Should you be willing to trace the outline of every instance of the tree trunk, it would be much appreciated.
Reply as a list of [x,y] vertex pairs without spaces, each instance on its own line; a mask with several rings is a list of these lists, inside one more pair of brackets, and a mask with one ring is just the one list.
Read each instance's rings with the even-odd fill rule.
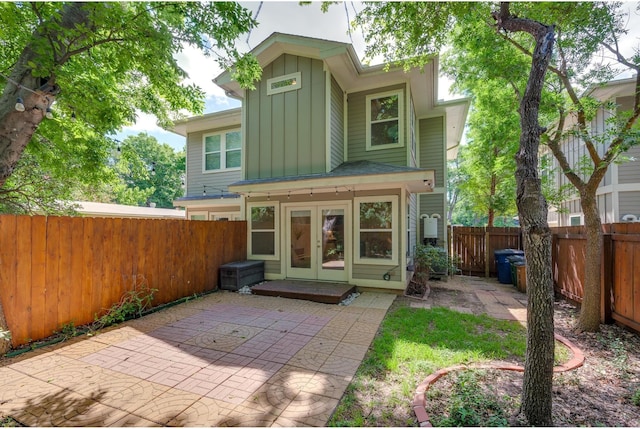
[[541,192],[541,181],[538,175],[538,151],[541,135],[545,130],[538,124],[538,113],[545,74],[553,51],[554,35],[554,28],[529,19],[523,19],[511,16],[508,3],[501,3],[500,13],[494,13],[498,26],[509,31],[524,31],[530,33],[536,41],[529,78],[520,105],[521,127],[520,148],[516,156],[517,205],[524,239],[524,249],[527,262],[527,291],[528,295],[527,318],[527,343],[522,400],[522,410],[530,425],[537,426],[552,426],[552,387],[554,351],[553,295],[551,265],[551,233],[547,223],[547,204]]
[[602,227],[596,200],[595,192],[584,192],[581,196],[581,206],[584,214],[586,235],[586,245],[585,274],[583,288],[583,299],[580,314],[576,327],[578,331],[596,332],[600,329],[601,281]]
[[[497,178],[495,174],[491,174],[490,193],[490,197],[489,199],[490,203],[488,213],[488,218],[487,227],[494,227],[495,217],[495,201],[494,203],[495,198],[497,183]],[[494,155],[496,154],[496,150],[494,150]]]

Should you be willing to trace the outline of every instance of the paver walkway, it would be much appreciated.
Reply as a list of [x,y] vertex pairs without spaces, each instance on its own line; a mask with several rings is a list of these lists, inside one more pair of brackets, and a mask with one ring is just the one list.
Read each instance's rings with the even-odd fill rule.
[[329,305],[297,300],[220,292],[113,327],[93,337],[80,337],[64,343],[0,362],[0,412],[30,426],[324,426],[356,371],[395,295],[365,292],[348,306]]
[[443,306],[456,311],[477,314],[485,314],[498,319],[518,321],[522,324],[526,324],[527,295],[517,290],[513,285],[500,283],[494,278],[486,278],[462,276],[455,276],[444,282],[433,283],[431,292],[427,298],[421,301],[411,303],[412,307],[430,308],[436,306]]

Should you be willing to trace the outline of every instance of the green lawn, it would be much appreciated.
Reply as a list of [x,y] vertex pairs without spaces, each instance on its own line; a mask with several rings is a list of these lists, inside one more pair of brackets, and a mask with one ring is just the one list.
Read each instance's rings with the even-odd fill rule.
[[455,365],[477,363],[495,360],[507,360],[523,363],[526,344],[526,330],[517,322],[496,320],[489,317],[459,313],[445,308],[417,309],[393,306],[382,323],[380,330],[362,364],[329,423],[330,426],[413,426],[415,420],[410,405],[416,387],[430,374],[442,368]]

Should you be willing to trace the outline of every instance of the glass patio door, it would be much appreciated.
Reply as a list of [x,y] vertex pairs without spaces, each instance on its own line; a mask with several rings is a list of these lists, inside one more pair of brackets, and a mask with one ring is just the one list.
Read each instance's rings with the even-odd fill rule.
[[347,281],[347,272],[345,268],[345,236],[346,207],[342,206],[323,207],[319,205],[289,207],[286,211],[286,231],[287,235],[286,258],[287,277],[315,280],[340,281]]

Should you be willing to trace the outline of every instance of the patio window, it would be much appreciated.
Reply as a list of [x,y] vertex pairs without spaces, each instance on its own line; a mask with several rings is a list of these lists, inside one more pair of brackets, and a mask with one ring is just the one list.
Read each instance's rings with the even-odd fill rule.
[[212,134],[206,134],[203,139],[203,172],[213,172],[217,171],[239,169],[241,166],[241,151],[242,153],[241,135],[239,130],[232,130],[220,133]]
[[386,149],[390,148],[399,147],[404,146],[403,107],[403,94],[401,90],[377,94],[366,96],[366,150],[373,150]]
[[363,264],[393,265],[397,263],[398,238],[397,233],[398,225],[397,220],[398,200],[397,196],[388,196],[384,197],[364,197],[355,199],[356,214],[355,225],[356,247],[355,262]]
[[248,211],[250,216],[248,225],[250,230],[248,248],[249,246],[249,257],[252,258],[267,260],[274,260],[278,259],[277,225],[278,218],[278,205],[262,205],[258,203],[248,205]]

